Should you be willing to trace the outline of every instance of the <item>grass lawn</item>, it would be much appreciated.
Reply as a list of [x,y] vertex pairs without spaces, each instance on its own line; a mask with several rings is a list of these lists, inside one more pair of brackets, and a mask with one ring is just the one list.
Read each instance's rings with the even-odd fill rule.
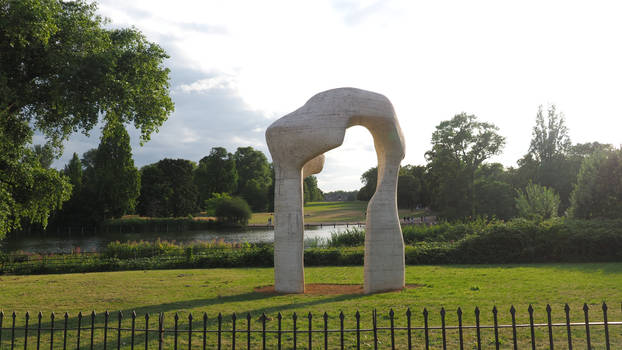
[[[365,213],[367,209],[367,202],[361,201],[344,202],[340,201],[338,202],[309,202],[304,207],[305,223],[344,223],[365,222]],[[254,213],[248,224],[266,224],[272,213]],[[420,210],[411,211],[407,209],[403,209],[399,211],[399,217],[408,216],[421,216],[424,211]]]
[[[208,328],[215,328],[215,317],[219,311],[224,315],[225,327],[230,327],[231,312],[239,313],[238,329],[245,329],[245,314],[251,312],[253,329],[260,329],[259,315],[268,314],[268,329],[276,329],[276,312],[284,314],[283,327],[291,327],[292,312],[299,313],[298,329],[307,329],[307,312],[314,313],[313,328],[322,329],[321,313],[328,311],[330,328],[339,328],[338,311],[344,311],[346,328],[354,328],[354,311],[361,310],[363,328],[371,327],[371,312],[375,307],[379,313],[379,326],[388,326],[388,309],[393,308],[396,313],[396,326],[405,326],[405,311],[408,306],[413,312],[413,326],[420,326],[423,322],[422,311],[425,306],[430,313],[430,325],[440,325],[440,308],[446,307],[448,325],[457,325],[456,308],[462,306],[464,324],[474,325],[474,306],[481,308],[481,324],[492,325],[492,307],[499,306],[499,324],[509,324],[511,320],[508,310],[512,304],[517,308],[517,322],[528,322],[527,306],[532,303],[535,309],[535,322],[546,323],[545,305],[551,303],[554,322],[564,322],[563,304],[569,303],[573,322],[583,322],[582,303],[590,305],[592,321],[602,321],[601,302],[609,303],[609,321],[622,321],[622,263],[600,264],[566,264],[471,266],[407,266],[406,283],[422,285],[418,288],[370,295],[279,295],[253,292],[255,287],[273,284],[273,270],[269,268],[143,271],[27,276],[0,276],[0,308],[18,313],[18,324],[23,324],[23,313],[44,311],[44,324],[49,325],[49,312],[70,312],[69,325],[76,325],[76,313],[94,310],[100,315],[105,310],[122,311],[127,318],[134,309],[144,326],[144,313],[167,312],[166,327],[171,327],[174,312],[179,312],[181,328],[187,327],[188,312],[193,312],[196,328],[200,327],[202,312],[208,312]],[[305,269],[306,283],[363,284],[363,267],[318,267]],[[622,326],[611,326],[610,334],[615,345],[611,348],[622,348]],[[602,327],[593,326],[592,333],[594,348],[602,348],[603,336]],[[585,340],[585,328],[577,327],[572,331],[576,348]],[[495,348],[493,330],[483,330],[484,348]],[[500,333],[503,348],[511,348],[511,329],[503,329]],[[563,326],[555,329],[555,340],[564,348],[565,335]],[[537,343],[543,344],[548,341],[546,328],[536,330]],[[519,329],[520,345],[528,346],[529,329]],[[475,331],[467,330],[464,336],[470,350],[475,341]],[[449,348],[455,348],[457,332],[448,330]],[[405,336],[403,331],[395,336],[399,348],[404,348]],[[370,333],[362,337],[365,349],[372,346]],[[434,348],[439,348],[438,330],[431,333]],[[380,333],[383,348],[387,348],[388,332]],[[322,343],[322,334],[316,334],[314,340],[318,346]],[[306,335],[300,334],[299,345],[306,344]],[[330,338],[334,345],[340,337],[335,332]],[[416,331],[413,336],[420,341],[424,334]],[[57,325],[62,325],[61,314],[57,314]],[[116,325],[116,313],[112,314],[111,323]],[[257,344],[259,334],[255,334],[252,341]],[[151,328],[158,323],[154,314]],[[290,333],[282,341],[291,342]],[[200,345],[199,334],[193,344]],[[180,342],[187,344],[185,333]],[[244,344],[244,336],[240,335],[239,343]],[[111,338],[110,342],[116,341],[116,333]],[[352,341],[352,335],[348,335],[347,342]],[[9,334],[5,331],[3,339]]]

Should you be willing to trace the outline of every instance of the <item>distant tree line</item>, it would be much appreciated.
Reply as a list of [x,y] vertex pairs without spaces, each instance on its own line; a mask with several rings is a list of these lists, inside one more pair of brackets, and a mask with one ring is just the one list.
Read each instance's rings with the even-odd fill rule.
[[[239,147],[235,153],[229,153],[225,148],[219,147],[212,148],[211,152],[197,163],[183,159],[163,159],[155,163],[144,166],[139,170],[134,166],[128,134],[123,126],[106,127],[98,148],[85,152],[81,158],[75,153],[61,173],[69,178],[72,185],[71,196],[61,209],[53,214],[51,221],[53,225],[97,224],[106,219],[117,218],[127,214],[136,214],[149,217],[183,217],[205,211],[227,222],[246,222],[250,210],[260,212],[272,210],[274,172],[264,153],[251,147]],[[323,200],[323,193],[317,186],[317,180],[313,175],[304,180],[304,201]]]
[[[548,110],[538,109],[528,151],[517,163],[517,167],[505,168],[502,164],[485,162],[493,156],[500,154],[506,141],[495,125],[478,121],[475,116],[462,113],[449,120],[440,123],[432,135],[432,147],[426,154],[427,164],[423,166],[406,165],[400,168],[398,183],[398,207],[405,208],[427,207],[448,220],[481,217],[492,217],[507,219],[515,217],[538,218],[547,218],[565,215],[576,218],[622,218],[622,151],[608,144],[593,143],[571,144],[563,115],[552,105]],[[356,196],[360,200],[369,200],[374,193],[377,179],[377,168],[373,167],[361,175],[363,185]]]

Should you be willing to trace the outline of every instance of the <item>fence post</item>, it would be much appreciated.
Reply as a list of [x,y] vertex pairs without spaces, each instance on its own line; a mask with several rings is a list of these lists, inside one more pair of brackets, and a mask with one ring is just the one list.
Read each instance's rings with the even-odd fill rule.
[[277,349],[280,350],[281,350],[282,340],[282,330],[281,326],[282,322],[282,316],[281,312],[278,312],[277,316],[278,326],[277,336],[278,338],[277,345]]
[[356,337],[357,341],[356,342],[356,346],[357,350],[360,350],[360,314],[358,310],[357,310],[355,315],[356,321]]
[[425,349],[428,350],[429,348],[429,343],[428,324],[428,312],[426,308],[425,307],[423,311],[424,321],[424,329],[425,345]]
[[585,318],[586,337],[587,343],[587,349],[591,349],[591,340],[589,322],[589,308],[587,304],[585,302],[583,307]]
[[65,312],[64,317],[63,337],[63,350],[66,350],[67,335],[68,317],[69,317],[67,312]]
[[221,338],[222,334],[222,315],[223,314],[219,313],[217,319],[218,326],[217,335],[217,349],[220,350],[221,348],[222,342]]
[[571,335],[570,316],[570,308],[568,304],[566,302],[564,309],[565,310],[566,322],[567,335],[568,343],[568,349],[571,350],[572,350],[572,339]]
[[54,322],[55,316],[54,312],[52,312],[50,318],[50,350],[53,350],[53,344],[54,326]]
[[[77,333],[76,346],[76,350],[80,350],[80,343],[81,329],[82,317],[83,317],[81,312],[79,312],[77,317],[78,319]],[[26,350],[25,348],[24,350]]]
[[118,314],[118,320],[117,339],[117,350],[120,350],[121,342],[121,329],[123,316],[121,311],[119,311]]
[[204,312],[203,317],[203,340],[202,338],[203,345],[202,349],[204,350],[206,349],[206,345],[207,327],[207,323],[208,317],[206,312]]
[[606,345],[606,349],[609,350],[610,350],[609,332],[608,327],[607,310],[607,306],[605,302],[604,301],[602,305],[603,315],[603,319],[605,335]]
[[531,338],[531,342],[532,350],[536,350],[535,339],[534,324],[534,320],[533,316],[534,310],[532,305],[530,304],[528,308],[530,327]]
[[407,308],[406,314],[407,320],[407,333],[408,349],[411,350],[412,348],[411,328],[411,312],[410,308]]
[[[41,327],[42,313],[43,312],[39,311],[38,316],[37,335],[37,350],[41,349],[40,348],[40,337]],[[1,327],[1,322],[2,314],[0,311],[0,325]]]
[[191,311],[188,316],[188,350],[191,350],[192,346],[192,323],[193,317]]
[[236,344],[236,323],[237,317],[235,312],[233,312],[232,317],[232,350],[235,350]]
[[340,320],[340,348],[343,350],[344,348],[344,320],[345,316],[343,312],[341,311],[339,316]]
[[13,350],[14,350],[15,331],[16,314],[14,310],[12,313],[12,317],[11,336],[11,342],[10,349]]
[[480,311],[478,307],[476,305],[475,310],[476,323],[477,343],[477,349],[480,350],[481,350],[481,339],[480,320]]
[[518,350],[517,342],[517,338],[516,319],[516,310],[513,305],[512,305],[510,309],[512,324],[512,330],[513,348],[514,350]]
[[91,316],[91,325],[90,344],[90,350],[93,350],[94,344],[94,334],[95,320],[96,316],[95,311],[92,311]]
[[104,316],[104,334],[103,345],[103,349],[106,350],[107,344],[107,337],[108,325],[109,317],[109,313],[106,309]]
[[308,320],[308,349],[311,350],[312,350],[312,314],[310,311],[307,316]]
[[458,307],[457,312],[458,321],[459,341],[460,350],[463,350],[463,337],[462,318],[462,311],[460,307]]
[[378,345],[377,326],[377,318],[376,309],[374,309],[372,315],[373,330],[374,342],[374,350],[376,350],[378,349]]
[[134,350],[135,336],[135,327],[136,315],[135,311],[132,311],[131,318],[131,350]]
[[247,350],[250,350],[251,346],[251,316],[250,311],[247,315],[246,319],[247,321]]
[[145,350],[148,350],[149,336],[149,315],[147,312],[145,315]]
[[162,350],[163,346],[164,328],[164,313],[160,313],[159,315],[158,326],[158,334],[159,332],[158,341],[158,349],[161,350]]
[[25,318],[24,335],[24,350],[27,350],[28,329],[29,325],[29,320],[30,316],[28,310],[25,314]]
[[550,350],[554,350],[553,332],[552,327],[552,319],[551,312],[552,310],[550,304],[547,304],[546,308],[547,314],[547,324],[549,336],[549,344]]
[[500,343],[499,342],[498,323],[498,311],[495,304],[494,306],[493,304],[492,314],[493,313],[494,330],[495,342],[495,349],[498,350],[499,350]]
[[442,346],[443,350],[445,350],[447,349],[446,344],[446,331],[445,316],[446,312],[444,308],[445,307],[442,307],[440,313],[441,318],[442,338]]
[[297,326],[296,327],[297,315],[295,311],[292,316],[293,322],[293,349],[296,350],[297,344],[297,334],[296,330]]
[[179,317],[178,312],[175,312],[174,317],[174,350],[177,350],[178,336],[178,323]]

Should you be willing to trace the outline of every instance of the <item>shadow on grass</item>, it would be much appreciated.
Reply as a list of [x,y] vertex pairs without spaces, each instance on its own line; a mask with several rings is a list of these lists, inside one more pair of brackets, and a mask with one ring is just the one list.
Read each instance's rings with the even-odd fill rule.
[[[136,326],[137,332],[142,332],[145,328],[145,315],[149,314],[149,338],[152,342],[157,338],[158,320],[159,313],[165,313],[165,328],[170,333],[174,318],[173,312],[182,311],[182,315],[179,319],[180,332],[187,329],[189,319],[184,310],[240,301],[250,302],[262,300],[284,295],[258,292],[251,292],[229,296],[189,300],[151,305],[117,311],[109,312],[107,341],[116,343],[127,344],[131,342],[131,335],[128,327],[132,314],[136,312]],[[290,303],[285,299],[279,304],[248,310],[239,310],[237,317],[240,327],[245,326],[247,314],[251,315],[252,323],[257,324],[252,328],[257,329],[262,314],[266,314],[268,322],[276,319],[276,313],[328,303],[360,298],[364,296],[360,294],[347,294],[307,301]],[[49,315],[43,315],[40,327],[43,335],[42,339],[44,343],[50,335],[50,327],[54,326],[57,341],[63,337],[63,331],[66,323],[69,331],[75,333],[78,323],[78,315],[68,316],[65,322],[64,314],[55,314],[55,319],[52,324]],[[99,349],[103,343],[103,331],[96,327],[104,327],[104,310],[100,313],[96,312],[95,323],[97,336],[95,337],[93,345]],[[14,337],[15,343],[24,344],[24,316],[20,315],[17,319]],[[81,327],[85,342],[89,342],[91,322],[91,313],[82,315]],[[37,314],[31,314],[28,331],[29,343],[32,343],[32,338],[37,330]],[[5,336],[0,339],[10,339],[11,315],[5,313],[3,327]],[[218,323],[218,314],[208,315],[205,325],[208,330],[215,330]],[[223,332],[230,332],[232,314],[222,314],[222,320]],[[193,314],[194,329],[198,330],[203,328],[203,312]],[[118,335],[119,311],[122,315],[122,322],[123,336]],[[283,315],[283,320],[291,320],[292,315]],[[307,314],[299,314],[301,321],[306,318]],[[316,315],[319,319],[322,315]]]

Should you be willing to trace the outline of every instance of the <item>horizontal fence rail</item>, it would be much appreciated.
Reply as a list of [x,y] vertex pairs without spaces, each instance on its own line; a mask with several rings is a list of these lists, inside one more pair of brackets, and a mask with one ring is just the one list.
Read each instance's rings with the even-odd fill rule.
[[[481,311],[477,306],[474,310],[474,324],[464,325],[462,308],[453,311],[457,317],[457,325],[446,325],[446,318],[449,313],[444,307],[440,311],[440,325],[430,326],[430,312],[423,308],[421,324],[414,324],[415,314],[408,308],[401,319],[401,325],[397,325],[397,313],[392,309],[381,315],[375,309],[371,313],[371,320],[364,320],[359,311],[348,317],[350,327],[345,327],[346,315],[342,312],[332,318],[330,326],[328,312],[315,317],[312,313],[301,315],[294,312],[287,319],[279,312],[274,316],[245,314],[241,316],[235,313],[228,316],[221,314],[209,316],[204,312],[198,320],[190,313],[182,319],[177,312],[172,317],[172,323],[165,324],[165,313],[149,314],[140,317],[133,311],[127,317],[120,311],[112,314],[107,311],[100,316],[94,312],[84,315],[79,312],[75,318],[66,313],[58,317],[54,312],[45,317],[40,311],[37,315],[0,312],[0,349],[105,349],[175,349],[283,349],[359,349],[364,348],[417,349],[465,349],[500,348],[511,349],[544,347],[551,350],[558,346],[562,349],[594,349],[592,343],[597,340],[599,349],[622,349],[622,321],[608,321],[608,305],[603,303],[597,316],[602,320],[594,321],[586,303],[581,310],[581,322],[571,322],[570,309],[567,303],[563,309],[565,322],[552,322],[552,306],[546,305],[546,323],[534,322],[535,309],[530,305],[527,309],[529,323],[517,323],[517,310],[512,305],[509,309],[511,324],[498,324],[499,309],[492,307],[492,324],[480,324]],[[500,341],[500,332],[505,330],[512,332],[507,341]],[[576,328],[581,331],[581,345],[574,338]],[[495,338],[485,339],[481,334],[485,331],[491,331]],[[563,331],[563,341],[559,342],[560,334],[554,334],[557,328]],[[525,338],[518,335],[523,329],[527,330]],[[614,339],[609,334],[615,326]],[[471,343],[466,341],[467,335],[472,339]],[[269,329],[268,320],[273,326]]]

